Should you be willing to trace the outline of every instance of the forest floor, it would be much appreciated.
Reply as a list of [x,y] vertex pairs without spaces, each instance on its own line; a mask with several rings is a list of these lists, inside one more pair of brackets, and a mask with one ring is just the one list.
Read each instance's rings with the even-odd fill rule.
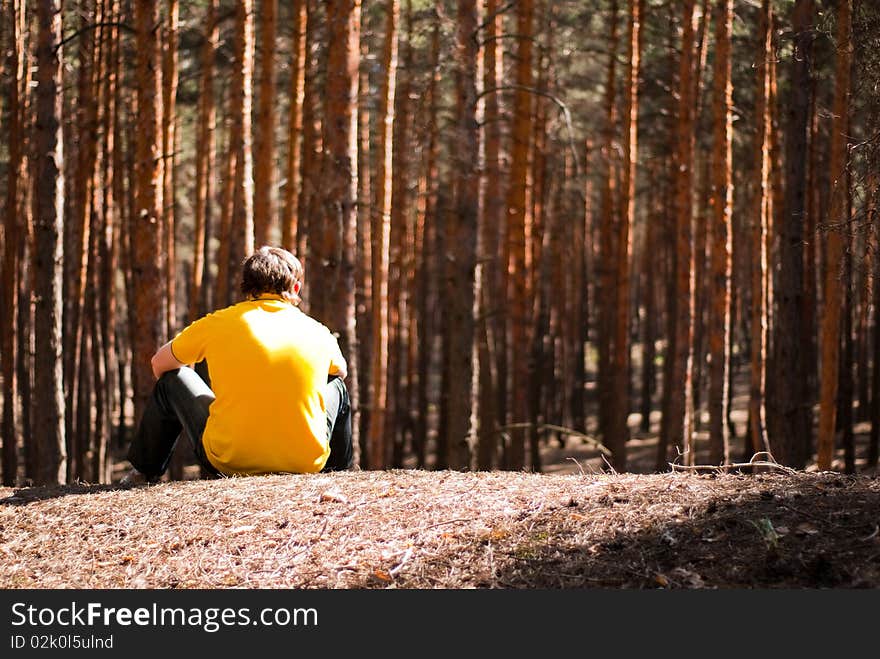
[[[798,472],[779,467],[754,468],[755,474],[720,470],[655,473],[659,414],[651,413],[651,433],[639,433],[639,415],[630,416],[629,474],[609,473],[597,448],[576,435],[544,442],[541,473],[423,471],[412,469],[198,480],[198,470],[190,463],[184,480],[134,488],[84,483],[57,487],[0,488],[0,588],[594,588],[625,589],[880,588],[880,474],[865,465],[869,423],[856,425],[857,476],[844,475],[841,450],[830,472],[818,472],[814,464]],[[746,417],[741,404],[732,413],[737,429],[731,456],[741,456]],[[697,433],[696,464],[708,462],[704,418]],[[117,480],[128,466],[119,447],[113,475]]]
[[829,472],[789,472],[774,468],[763,473],[547,474],[400,470],[179,481],[134,488],[83,484],[49,488],[0,489],[0,588],[613,588],[617,589],[700,588],[880,588],[880,478],[875,475],[848,476]]

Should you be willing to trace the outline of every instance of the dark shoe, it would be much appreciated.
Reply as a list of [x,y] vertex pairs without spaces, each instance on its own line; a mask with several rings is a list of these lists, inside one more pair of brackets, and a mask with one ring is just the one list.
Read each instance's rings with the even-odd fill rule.
[[119,485],[127,487],[132,487],[151,484],[157,482],[156,478],[151,479],[137,469],[133,467],[129,471],[119,482]]

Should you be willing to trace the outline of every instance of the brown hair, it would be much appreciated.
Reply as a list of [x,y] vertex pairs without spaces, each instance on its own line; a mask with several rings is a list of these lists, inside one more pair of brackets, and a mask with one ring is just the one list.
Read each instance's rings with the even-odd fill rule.
[[301,299],[294,290],[295,285],[303,280],[304,272],[301,262],[290,252],[281,248],[268,246],[262,246],[246,259],[242,267],[240,291],[247,298],[255,298],[265,293],[282,295],[289,299],[295,304],[299,304]]

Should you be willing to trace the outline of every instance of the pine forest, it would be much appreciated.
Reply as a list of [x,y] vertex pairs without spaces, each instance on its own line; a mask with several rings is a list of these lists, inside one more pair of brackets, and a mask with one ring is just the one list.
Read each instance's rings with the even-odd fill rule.
[[[242,260],[261,245],[279,245],[299,256],[305,268],[302,309],[334,331],[348,363],[357,462],[362,469],[545,471],[584,459],[600,470],[637,473],[774,463],[795,469],[871,474],[877,469],[880,428],[880,7],[874,0],[83,0],[1,0],[0,23],[0,339],[3,486],[113,482],[154,383],[149,357],[193,320],[237,301]],[[168,477],[183,480],[199,469],[180,441]]]

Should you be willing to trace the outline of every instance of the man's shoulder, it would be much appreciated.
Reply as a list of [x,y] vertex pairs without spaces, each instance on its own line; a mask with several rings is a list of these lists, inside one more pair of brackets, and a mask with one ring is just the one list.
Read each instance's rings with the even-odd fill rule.
[[318,320],[304,312],[297,307],[294,307],[293,317],[314,331],[321,332],[331,333],[328,327],[326,326]]

